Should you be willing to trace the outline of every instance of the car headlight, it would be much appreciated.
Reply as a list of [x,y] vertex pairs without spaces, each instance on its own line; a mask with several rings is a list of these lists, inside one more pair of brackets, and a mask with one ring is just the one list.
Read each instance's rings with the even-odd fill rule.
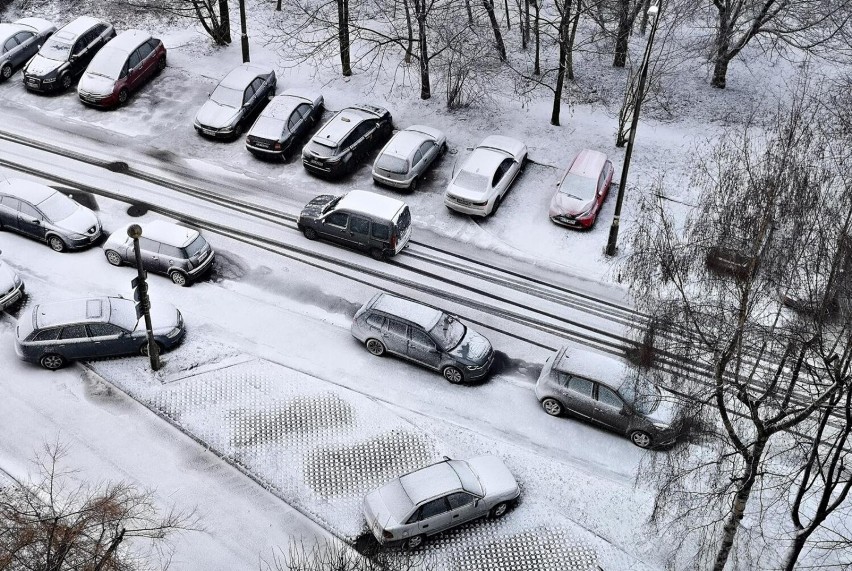
[[69,239],[74,240],[86,240],[87,236],[83,234],[79,233],[70,233],[67,235]]
[[50,77],[52,78],[47,78],[42,80],[44,84],[45,83],[52,83],[56,81],[56,78],[54,77]]
[[22,283],[22,281],[19,275],[15,274],[13,276],[13,282],[16,287],[20,286]]
[[181,328],[179,327],[175,327],[165,335],[169,338],[174,338],[178,336],[181,332]]
[[666,430],[670,429],[670,425],[665,423],[659,422],[654,422],[652,423],[654,427],[660,430]]

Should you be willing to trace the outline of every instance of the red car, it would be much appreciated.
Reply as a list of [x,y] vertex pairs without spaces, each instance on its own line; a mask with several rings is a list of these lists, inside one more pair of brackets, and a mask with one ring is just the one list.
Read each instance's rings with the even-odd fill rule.
[[580,152],[572,162],[570,167],[557,185],[558,190],[552,199],[549,209],[549,217],[554,223],[575,228],[589,228],[594,224],[611,185],[614,169],[604,153],[587,149]]
[[154,38],[147,32],[139,30],[128,30],[118,35],[104,46],[92,60],[78,83],[78,95],[83,102],[89,105],[106,108],[114,107],[124,104],[132,92],[137,90],[156,73],[166,67],[166,49],[161,40]]

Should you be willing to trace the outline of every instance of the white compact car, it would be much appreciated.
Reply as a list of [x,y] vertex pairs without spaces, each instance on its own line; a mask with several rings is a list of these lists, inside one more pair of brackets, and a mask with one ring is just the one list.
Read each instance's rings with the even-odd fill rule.
[[423,125],[414,125],[395,134],[380,152],[373,166],[372,175],[375,182],[383,185],[410,190],[416,189],[418,181],[438,156],[443,156],[447,149],[446,136],[442,131]]

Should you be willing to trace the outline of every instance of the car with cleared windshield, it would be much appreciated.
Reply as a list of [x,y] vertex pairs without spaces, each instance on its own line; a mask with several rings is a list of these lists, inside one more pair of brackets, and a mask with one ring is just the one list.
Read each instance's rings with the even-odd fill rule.
[[61,252],[67,250],[84,248],[96,242],[102,235],[101,223],[94,212],[54,189],[36,182],[20,179],[10,178],[0,181],[0,230],[12,231],[47,243],[54,251]]
[[56,26],[50,21],[40,18],[23,18],[10,23],[0,23],[0,80],[8,80],[16,69],[26,63],[37,53],[41,46],[56,30]]
[[366,346],[366,350],[376,357],[390,354],[409,360],[441,373],[446,380],[454,384],[477,381],[487,376],[494,360],[494,351],[488,339],[463,323],[456,317],[433,307],[386,293],[378,293],[360,308],[354,317],[351,328],[352,335]]
[[0,259],[0,312],[18,303],[23,299],[25,292],[25,286],[23,281],[20,277],[4,260]]
[[[49,370],[56,370],[75,360],[137,354],[148,355],[147,329],[144,318],[137,317],[134,301],[118,297],[92,297],[81,299],[36,304],[25,310],[17,320],[15,346],[16,353],[22,360],[37,364]],[[179,344],[185,333],[182,315],[174,306],[163,302],[154,302],[150,309],[154,339],[160,351],[166,351]]]
[[675,395],[659,387],[643,376],[630,368],[627,363],[616,357],[595,352],[571,348],[565,346],[546,361],[535,387],[535,393],[546,413],[555,416],[568,415],[626,436],[637,446],[644,448],[669,445],[676,440],[678,433],[678,423],[676,399]]
[[277,82],[275,71],[268,66],[251,63],[243,63],[235,68],[224,77],[195,116],[194,129],[201,135],[213,138],[232,139],[239,137],[275,93]]
[[336,177],[354,170],[368,153],[383,144],[392,131],[392,117],[389,111],[383,108],[371,105],[362,104],[347,107],[337,113],[315,133],[302,150],[303,167],[312,174],[329,177]]
[[374,182],[382,185],[409,190],[416,190],[419,181],[436,159],[444,155],[447,149],[446,137],[444,133],[437,129],[423,125],[414,125],[396,133],[381,150],[373,165],[372,174]]
[[292,153],[295,146],[304,139],[322,115],[324,108],[324,99],[320,93],[305,89],[291,88],[274,97],[260,114],[246,136],[246,149],[254,155],[260,158],[284,159]]
[[427,537],[483,517],[502,518],[520,497],[520,488],[517,481],[501,458],[491,455],[484,455],[465,460],[457,460],[444,456],[444,460],[395,478],[367,495],[364,500],[362,509],[369,529],[380,545],[395,544],[412,550],[421,546]]
[[519,141],[509,137],[494,135],[488,137],[478,145],[455,175],[444,193],[444,203],[448,208],[469,215],[485,217],[497,212],[506,194],[524,166],[528,153],[526,145]]
[[557,191],[552,198],[549,208],[549,217],[554,223],[573,228],[590,229],[594,224],[610,189],[614,171],[612,164],[602,152],[587,149],[580,152],[574,159],[568,169],[557,184]]
[[124,31],[108,42],[94,57],[81,78],[77,86],[78,95],[82,102],[95,107],[109,108],[125,104],[132,93],[138,90],[157,73],[166,68],[166,49],[161,40],[153,37],[148,32],[134,29]]
[[89,16],[81,16],[59,29],[44,42],[38,52],[23,68],[23,83],[27,90],[39,92],[52,92],[69,89],[76,78],[80,76],[100,49],[117,34],[114,28],[111,24]]

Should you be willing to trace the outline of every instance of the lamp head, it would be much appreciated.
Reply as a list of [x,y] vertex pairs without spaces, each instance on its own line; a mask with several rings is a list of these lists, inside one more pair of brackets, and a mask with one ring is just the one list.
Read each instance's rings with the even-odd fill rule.
[[648,16],[653,18],[657,16],[659,12],[659,7],[656,2],[649,7],[647,12]]
[[133,224],[128,227],[127,232],[128,236],[134,239],[138,239],[142,234],[142,227],[137,224]]

